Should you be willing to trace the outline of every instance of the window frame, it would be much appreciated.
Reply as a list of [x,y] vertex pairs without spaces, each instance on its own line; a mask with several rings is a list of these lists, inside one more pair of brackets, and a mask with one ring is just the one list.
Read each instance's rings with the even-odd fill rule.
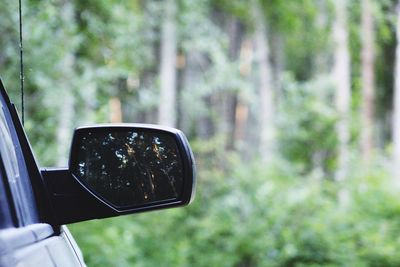
[[[8,103],[3,94],[0,94],[0,127],[2,127],[0,134],[4,139],[3,147],[0,144],[0,154],[3,170],[3,181],[5,185],[5,188],[9,188],[9,198],[8,200],[11,204],[11,213],[15,214],[16,222],[14,217],[14,225],[19,227],[40,222],[39,217],[36,200],[33,190],[28,170],[17,133],[12,118]],[[10,161],[10,164],[6,164],[6,161]]]

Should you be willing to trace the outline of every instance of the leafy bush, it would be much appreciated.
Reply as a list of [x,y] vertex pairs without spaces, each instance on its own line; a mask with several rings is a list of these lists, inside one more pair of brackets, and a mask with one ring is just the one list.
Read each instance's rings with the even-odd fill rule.
[[244,164],[233,156],[229,162],[230,170],[223,172],[216,168],[208,171],[200,166],[197,197],[192,205],[182,209],[174,209],[105,220],[86,222],[70,226],[72,231],[82,249],[89,266],[399,266],[400,258],[397,252],[400,248],[400,239],[397,234],[400,230],[400,202],[392,185],[392,180],[382,167],[368,174],[355,174],[344,186],[350,195],[350,202],[344,207],[339,205],[337,200],[338,186],[332,182],[325,180],[317,180],[310,176],[301,176],[288,170],[287,163],[279,162],[267,168],[258,162]]

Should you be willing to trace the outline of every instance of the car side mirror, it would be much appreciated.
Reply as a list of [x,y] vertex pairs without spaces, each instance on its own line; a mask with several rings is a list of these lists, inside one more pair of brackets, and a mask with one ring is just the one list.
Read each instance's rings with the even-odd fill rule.
[[68,168],[42,168],[41,172],[54,214],[51,224],[59,225],[94,219],[110,217],[152,210],[188,205],[193,198],[195,189],[195,167],[193,155],[188,142],[183,133],[176,129],[145,124],[110,124],[76,128],[72,143]]
[[130,210],[150,206],[165,205],[169,203],[178,203],[185,204],[190,202],[194,176],[194,166],[192,153],[188,143],[182,132],[175,129],[149,125],[137,124],[127,124],[123,125],[86,127],[75,129],[70,156],[69,168],[71,173],[86,189],[100,200],[117,210]]

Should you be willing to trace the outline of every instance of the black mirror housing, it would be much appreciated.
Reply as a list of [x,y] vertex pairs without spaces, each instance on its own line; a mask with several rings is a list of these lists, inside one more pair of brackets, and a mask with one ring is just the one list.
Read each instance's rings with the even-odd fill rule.
[[182,132],[176,129],[142,124],[122,124],[118,125],[100,125],[92,127],[82,127],[75,130],[70,154],[69,169],[73,176],[91,193],[106,204],[117,211],[128,210],[168,203],[178,203],[187,204],[191,200],[194,182],[194,160],[189,144]]
[[195,165],[192,151],[186,138],[182,132],[176,129],[146,124],[107,124],[76,128],[73,138],[68,169],[42,169],[42,176],[50,192],[50,196],[56,215],[57,224],[65,224],[97,218],[103,218],[152,210],[189,205],[194,196],[195,186]]

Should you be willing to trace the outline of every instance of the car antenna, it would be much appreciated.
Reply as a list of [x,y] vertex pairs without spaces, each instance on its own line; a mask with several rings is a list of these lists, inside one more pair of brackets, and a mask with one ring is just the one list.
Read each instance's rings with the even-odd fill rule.
[[21,0],[19,0],[19,38],[20,58],[20,80],[21,100],[22,120],[22,124],[24,127],[24,119],[25,121],[24,114],[24,69],[23,52],[23,48],[22,19],[22,7]]

